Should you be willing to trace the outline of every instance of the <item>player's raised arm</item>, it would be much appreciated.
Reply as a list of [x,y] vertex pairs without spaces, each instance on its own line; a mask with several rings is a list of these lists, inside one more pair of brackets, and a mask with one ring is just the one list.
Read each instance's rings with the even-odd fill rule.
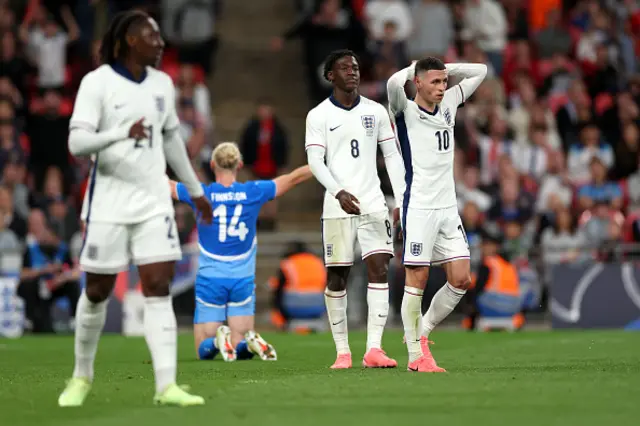
[[415,75],[415,61],[409,66],[397,72],[391,76],[387,83],[387,91],[390,110],[395,115],[405,110],[407,103],[407,99],[404,88],[407,81],[413,79]]
[[389,116],[384,108],[380,108],[379,120],[380,124],[378,138],[378,144],[384,157],[385,164],[390,180],[397,208],[401,207],[403,202],[403,198],[406,186],[405,179],[405,170],[403,162],[396,143],[396,138],[392,128]]
[[127,138],[134,123],[123,123],[118,127],[97,133],[98,126],[102,112],[102,87],[96,79],[97,74],[91,73],[83,78],[76,98],[72,116],[70,122],[70,130],[68,144],[70,153],[75,156],[88,156],[99,152],[113,143]]
[[309,166],[303,166],[297,168],[291,172],[283,175],[279,176],[273,180],[276,186],[276,198],[283,195],[297,185],[311,178],[313,175]]
[[487,73],[487,67],[485,64],[463,63],[457,63],[453,64],[447,64],[445,65],[448,75],[462,78],[462,81],[451,89],[456,91],[456,97],[458,101],[458,104],[465,102],[475,91],[486,77]]
[[313,175],[325,188],[334,198],[342,189],[331,173],[325,162],[325,154],[326,150],[325,141],[325,132],[324,127],[320,121],[313,113],[308,113],[306,121],[305,149],[306,149],[308,164]]

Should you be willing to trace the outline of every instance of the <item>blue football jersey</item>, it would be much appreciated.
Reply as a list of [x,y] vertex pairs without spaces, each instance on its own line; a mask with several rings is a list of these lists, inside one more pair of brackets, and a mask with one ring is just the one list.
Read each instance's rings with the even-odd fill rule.
[[[258,215],[261,208],[265,203],[275,198],[276,192],[275,181],[250,181],[243,183],[237,182],[228,187],[215,183],[208,185],[203,185],[205,195],[211,202],[213,210],[213,220],[211,224],[198,223],[198,243],[200,252],[198,278],[242,278],[254,276],[257,248],[257,241],[256,232]],[[177,191],[179,200],[188,204],[195,209],[194,205],[184,185],[178,182]]]

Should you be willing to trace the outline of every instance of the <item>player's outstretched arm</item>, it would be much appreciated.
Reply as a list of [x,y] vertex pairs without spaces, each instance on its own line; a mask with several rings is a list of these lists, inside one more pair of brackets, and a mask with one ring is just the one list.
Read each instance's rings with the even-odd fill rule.
[[280,176],[274,179],[274,182],[276,186],[276,197],[280,197],[293,188],[297,185],[309,179],[313,176],[309,166],[303,166],[297,168],[291,172]]
[[404,88],[407,81],[412,80],[415,76],[415,60],[411,65],[397,72],[390,77],[387,83],[387,91],[390,109],[392,114],[395,115],[405,110],[407,105],[407,99]]
[[465,102],[475,91],[486,77],[487,73],[487,67],[485,64],[465,63],[457,63],[453,64],[446,64],[447,73],[452,76],[462,78],[459,84],[448,90],[456,90],[456,95],[458,100],[458,104]]

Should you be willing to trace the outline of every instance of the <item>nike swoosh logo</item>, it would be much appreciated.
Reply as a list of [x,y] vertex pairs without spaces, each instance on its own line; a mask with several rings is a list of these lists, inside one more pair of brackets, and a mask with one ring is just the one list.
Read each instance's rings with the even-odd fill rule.
[[334,323],[332,323],[333,326],[338,325],[344,322],[344,320],[341,320],[341,321]]
[[330,131],[333,131],[338,128],[342,126],[340,125],[333,128],[330,128]]
[[120,109],[126,105],[127,104],[122,104],[118,105],[115,105],[115,109]]
[[381,318],[386,318],[387,316],[388,315],[384,315],[378,314],[378,317]]
[[416,372],[418,371],[417,367],[416,369],[414,369],[410,367],[408,367],[408,370]]
[[393,244],[393,241],[387,241],[386,244],[389,245]]
[[425,116],[421,115],[420,115],[419,118],[425,120],[429,119]]

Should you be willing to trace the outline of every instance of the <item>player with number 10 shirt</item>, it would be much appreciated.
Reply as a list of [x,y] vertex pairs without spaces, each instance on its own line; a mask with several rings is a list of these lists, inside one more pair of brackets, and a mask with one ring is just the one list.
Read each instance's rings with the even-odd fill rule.
[[337,369],[352,367],[351,352],[348,344],[346,310],[347,305],[346,286],[350,267],[354,261],[355,241],[359,242],[368,272],[368,290],[367,301],[369,306],[367,347],[363,361],[364,367],[395,367],[398,363],[386,356],[381,347],[381,340],[388,313],[388,297],[387,266],[393,253],[392,240],[392,226],[377,172],[377,149],[382,149],[398,207],[402,204],[401,198],[404,190],[403,169],[389,115],[382,105],[359,95],[358,91],[360,79],[358,59],[352,51],[342,50],[331,53],[325,63],[324,76],[333,86],[333,94],[310,111],[307,116],[305,145],[309,164],[315,177],[326,189],[322,218],[322,232],[325,264],[328,268],[327,286],[325,297],[329,319],[337,351],[337,359],[332,368]]

